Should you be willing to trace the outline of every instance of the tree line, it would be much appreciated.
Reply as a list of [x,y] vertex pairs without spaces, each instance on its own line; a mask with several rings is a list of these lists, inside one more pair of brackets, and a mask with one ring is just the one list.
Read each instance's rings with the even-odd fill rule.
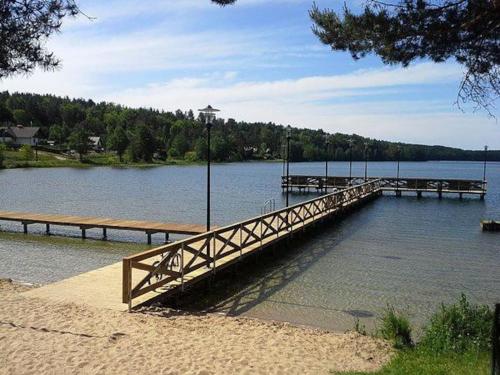
[[[170,112],[147,108],[134,109],[111,103],[81,99],[24,93],[11,93],[0,91],[0,125],[5,126],[21,124],[40,127],[39,138],[54,141],[56,149],[64,150],[73,149],[83,156],[90,150],[88,136],[99,136],[106,150],[116,152],[120,160],[150,162],[154,159],[183,159],[189,161],[206,161],[206,131],[202,115],[197,115],[191,110]],[[393,161],[399,159],[404,161],[451,160],[484,160],[484,152],[445,147],[397,143],[338,133],[329,135],[322,130],[291,128],[290,161],[322,161],[327,157],[331,160],[345,161],[350,159],[357,160]],[[211,154],[215,161],[235,161],[285,158],[285,126],[279,124],[217,119],[212,129]],[[500,151],[491,151],[488,155],[488,160],[500,160]],[[327,138],[329,143],[327,151]]]

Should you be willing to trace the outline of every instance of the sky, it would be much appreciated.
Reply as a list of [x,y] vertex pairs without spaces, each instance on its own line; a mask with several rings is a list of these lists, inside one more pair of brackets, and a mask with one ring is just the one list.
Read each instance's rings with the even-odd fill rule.
[[[112,102],[132,107],[149,107],[171,111],[204,108],[208,103],[221,110],[220,117],[246,121],[261,121],[349,134],[353,133],[372,138],[422,144],[437,144],[478,150],[486,145],[500,150],[500,122],[483,112],[475,112],[470,108],[458,108],[455,102],[464,68],[453,61],[437,64],[424,60],[418,61],[407,68],[384,65],[375,55],[356,61],[347,53],[335,52],[318,41],[311,30],[312,24],[308,14],[312,0],[239,0],[237,5],[222,8],[206,0],[110,0],[106,1],[80,0],[78,4],[84,13],[90,16],[66,20],[60,33],[50,38],[47,45],[63,62],[57,71],[46,72],[38,70],[28,76],[19,76],[0,81],[0,90],[50,94]],[[345,2],[334,0],[316,0],[320,8],[340,9]],[[348,6],[355,10],[362,6],[362,0],[347,1]]]

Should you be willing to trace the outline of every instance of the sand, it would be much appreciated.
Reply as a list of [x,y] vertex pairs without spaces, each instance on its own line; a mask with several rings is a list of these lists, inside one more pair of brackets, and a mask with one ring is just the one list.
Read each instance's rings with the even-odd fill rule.
[[215,315],[191,315],[152,307],[147,312],[131,313],[119,312],[82,305],[51,302],[43,299],[24,296],[22,292],[30,287],[0,280],[0,374],[167,374],[326,374],[336,370],[359,370],[368,371],[378,369],[390,359],[392,352],[387,342],[353,333],[335,333],[294,326],[289,324]]

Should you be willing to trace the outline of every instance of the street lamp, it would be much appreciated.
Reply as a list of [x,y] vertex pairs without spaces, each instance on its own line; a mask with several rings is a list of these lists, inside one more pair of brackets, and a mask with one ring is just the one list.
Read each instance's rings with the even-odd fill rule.
[[328,183],[328,158],[329,154],[330,138],[328,134],[325,134],[325,144],[326,148],[325,159],[325,193],[329,192],[328,191],[327,189]]
[[[488,146],[485,145],[484,148],[484,159],[483,176],[483,186],[486,180],[486,174],[487,156]],[[483,188],[484,190],[484,187]]]
[[282,144],[281,150],[282,148],[282,176],[285,176],[286,166],[286,144],[284,141]]
[[289,182],[290,184],[289,177],[289,172],[290,152],[290,148],[291,130],[291,126],[289,125],[286,129],[287,150],[286,159],[286,174],[287,178],[286,189],[286,207],[290,206],[289,205]]
[[365,142],[364,144],[365,148],[364,152],[365,160],[365,171],[364,175],[365,183],[367,180],[367,172],[368,154],[368,149],[369,145],[368,142]]
[[397,148],[397,172],[396,189],[396,195],[399,195],[399,184],[400,166],[401,146],[398,145]]
[[[205,109],[199,109],[199,112],[204,115],[204,119],[207,130],[207,214],[207,221],[206,228],[207,232],[210,231],[210,182],[211,184],[210,175],[210,144],[211,128],[215,119],[215,114],[220,111],[208,105]],[[208,255],[210,255],[210,251],[211,250],[207,249]]]
[[352,151],[353,139],[349,139],[348,141],[349,145],[350,162],[349,163],[349,185],[352,185],[352,180],[351,182],[352,176],[352,160],[353,162]]

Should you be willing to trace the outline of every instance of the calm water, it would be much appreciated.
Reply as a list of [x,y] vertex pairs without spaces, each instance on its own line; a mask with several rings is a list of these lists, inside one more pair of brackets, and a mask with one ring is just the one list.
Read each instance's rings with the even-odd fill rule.
[[[500,218],[500,164],[490,163],[488,169],[489,193],[484,201],[474,198],[460,200],[456,197],[440,200],[433,196],[418,199],[410,196],[401,198],[389,196],[378,199],[336,224],[298,244],[281,256],[267,261],[251,272],[240,269],[241,276],[231,282],[230,292],[216,297],[213,302],[216,310],[337,329],[351,328],[356,315],[369,326],[388,303],[405,307],[415,323],[420,324],[440,303],[454,301],[462,291],[479,303],[500,302],[500,234],[480,232],[479,221],[483,218]],[[123,169],[105,168],[83,169],[25,169],[0,171],[0,209],[37,212],[100,216],[194,223],[205,223],[205,168],[201,166],[177,167],[172,166],[152,169]],[[92,241],[44,239],[0,233],[0,276],[31,282],[47,283],[114,262],[134,250],[129,245]],[[213,168],[213,223],[221,225],[258,215],[266,199],[276,199],[277,207],[285,203],[280,187],[281,163],[216,164]],[[417,177],[482,178],[482,163],[429,162],[425,163],[401,163],[401,177]],[[323,174],[325,163],[297,163],[290,166],[292,174]],[[395,163],[370,163],[369,175],[395,175]],[[117,241],[145,241],[145,235],[110,231],[107,236]],[[348,163],[330,163],[331,174],[348,175]],[[3,230],[21,231],[21,224],[1,222]],[[79,236],[79,231],[60,228],[55,231],[70,236]],[[353,174],[362,175],[364,163],[354,163]],[[294,194],[291,198],[292,203],[312,196]],[[42,233],[44,228],[34,225],[29,231]],[[141,244],[135,250],[147,248]]]

